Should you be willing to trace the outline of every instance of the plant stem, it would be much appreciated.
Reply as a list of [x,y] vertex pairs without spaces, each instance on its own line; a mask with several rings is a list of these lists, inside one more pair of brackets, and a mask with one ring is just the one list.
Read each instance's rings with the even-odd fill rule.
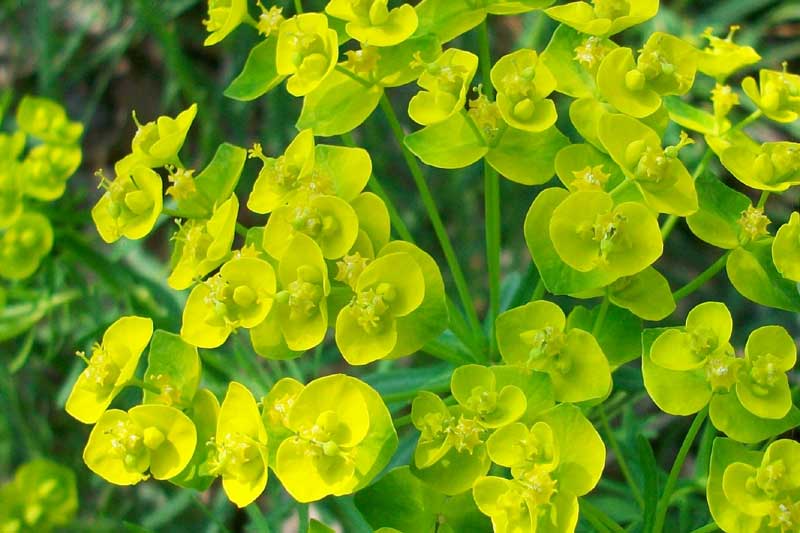
[[450,380],[448,379],[438,383],[435,382],[427,384],[411,389],[395,393],[382,395],[382,399],[386,404],[402,402],[406,402],[415,398],[419,392],[423,390],[434,393],[445,393],[450,391]]
[[719,531],[719,526],[715,523],[713,522],[706,525],[696,529],[691,532],[692,533],[709,533]]
[[242,224],[237,222],[235,226],[235,229],[236,233],[244,237],[247,237],[248,232],[248,228]]
[[491,82],[491,51],[489,38],[488,17],[486,17],[478,28],[478,38],[480,59],[483,87],[484,94],[491,99],[494,95],[494,89]]
[[303,11],[302,1],[300,0],[294,0],[294,3],[296,14],[301,14],[305,11]]
[[547,292],[546,287],[541,276],[534,290],[530,301],[534,301],[541,300],[546,293]]
[[769,191],[762,191],[758,202],[756,207],[759,208],[764,208],[765,205],[771,194],[771,192]]
[[656,509],[656,514],[654,524],[653,533],[662,533],[672,494],[681,472],[683,465],[697,434],[706,418],[708,413],[708,408],[706,407],[696,414],[693,421],[681,446],[671,469],[661,497],[658,502]]
[[[488,323],[489,349],[490,360],[495,357],[497,350],[494,328],[496,318],[499,313],[500,301],[500,262],[501,240],[500,215],[500,198],[499,177],[497,171],[484,159],[484,215],[487,266],[489,281],[489,311],[486,317]],[[488,19],[484,19],[478,30],[479,52],[484,94],[491,99],[495,93],[491,81],[491,52],[488,27]]]
[[676,302],[685,297],[693,293],[723,269],[726,265],[728,257],[732,251],[729,250],[710,266],[693,280],[673,293],[673,297]]
[[[392,228],[394,229],[402,240],[415,244],[415,240],[401,216],[396,206],[383,187],[377,176],[373,172],[367,185],[385,204],[389,213]],[[464,344],[468,346],[474,355],[480,352],[480,348],[472,336],[461,312],[455,305],[448,296],[447,301],[450,317],[450,329]],[[351,132],[341,135],[342,142],[349,147],[358,147]]]
[[403,129],[388,97],[384,94],[381,99],[381,107],[389,123],[395,137],[399,145],[426,210],[451,272],[461,302],[474,335],[479,339],[483,335],[466,279],[458,262],[456,254],[451,241],[446,231],[435,202],[426,182],[421,168],[415,157],[405,146]]
[[596,338],[602,328],[604,322],[609,308],[610,302],[607,292],[604,297],[600,306],[598,314],[594,322],[591,333]]
[[412,418],[410,414],[405,415],[392,420],[396,429],[400,429],[400,428],[405,426],[411,424]]
[[729,132],[734,132],[739,131],[743,129],[747,126],[759,119],[763,114],[761,110],[757,109],[752,113],[745,118],[730,129]]
[[484,161],[485,236],[486,240],[486,252],[489,281],[490,302],[488,314],[486,318],[489,324],[488,330],[490,349],[490,358],[495,357],[497,349],[494,331],[495,321],[499,313],[500,303],[500,264],[501,242],[500,211],[500,201],[499,178],[498,174],[488,162]]
[[606,434],[607,438],[616,458],[619,467],[628,484],[635,499],[640,508],[644,510],[644,500],[641,492],[633,477],[615,436],[611,428],[603,404],[598,405],[598,411],[603,429]]

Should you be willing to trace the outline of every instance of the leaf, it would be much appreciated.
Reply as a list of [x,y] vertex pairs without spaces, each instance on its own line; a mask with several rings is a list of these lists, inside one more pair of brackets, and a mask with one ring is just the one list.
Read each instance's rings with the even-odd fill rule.
[[161,330],[156,330],[153,335],[148,356],[148,365],[144,378],[145,383],[161,390],[161,394],[157,394],[145,388],[142,403],[162,403],[168,405],[190,406],[200,381],[201,365],[197,348],[185,342],[180,336]]
[[432,533],[436,530],[437,518],[443,509],[446,498],[443,494],[439,493],[412,474],[408,466],[402,466],[391,471],[376,483],[362,490],[355,495],[355,504],[372,528],[391,527],[406,533]]
[[719,128],[716,118],[711,114],[695,107],[689,104],[677,96],[669,96],[664,98],[663,102],[669,114],[670,119],[685,128],[705,134],[717,134],[719,129],[725,130],[731,124],[726,120]]
[[642,434],[638,434],[636,438],[636,442],[638,454],[638,464],[642,472],[644,480],[644,500],[643,519],[644,525],[641,531],[650,531],[655,514],[656,509],[660,492],[660,483],[661,473],[659,468],[651,445],[647,438]]
[[568,145],[570,141],[556,127],[552,127],[542,132],[536,133],[524,131],[509,127],[500,138],[498,143],[490,149],[486,157],[487,162],[501,174],[512,181],[525,185],[539,185],[547,182],[553,177],[556,154],[564,147]]
[[734,250],[728,258],[726,267],[728,276],[734,287],[745,297],[761,305],[800,313],[800,294],[796,283],[783,278],[776,268],[772,259],[771,249],[773,238],[759,240]]
[[404,142],[407,148],[426,164],[438,168],[453,169],[464,168],[481,159],[489,150],[468,116],[464,113],[456,113],[445,121],[429,126],[406,136]]
[[247,156],[247,151],[240,147],[227,143],[223,143],[218,148],[212,160],[208,165],[195,179],[197,193],[184,200],[178,200],[178,208],[182,215],[193,218],[207,218],[211,216],[215,205],[228,199],[234,191],[241,175]]
[[698,211],[687,217],[687,223],[691,231],[700,239],[710,244],[725,249],[736,249],[740,244],[739,238],[740,228],[739,220],[743,211],[750,207],[751,203],[748,197],[723,184],[719,179],[712,175],[704,174],[695,181],[695,187],[697,191],[699,207]]
[[296,125],[300,131],[310,127],[317,136],[331,136],[344,134],[354,129],[363,123],[371,114],[377,106],[383,94],[383,88],[377,85],[367,86],[354,79],[338,70],[334,70],[317,88],[305,96],[301,113]]
[[248,101],[253,100],[270,91],[284,80],[285,76],[278,74],[276,64],[276,58],[277,38],[267,38],[266,40],[252,48],[241,72],[224,91],[224,95],[230,98],[242,101]]
[[[639,357],[641,353],[640,337],[642,329],[642,321],[627,310],[614,305],[610,305],[602,327],[596,338],[612,368],[620,366]],[[591,333],[600,308],[596,306],[590,310],[583,306],[576,306],[569,315],[567,321],[567,330],[577,328]]]

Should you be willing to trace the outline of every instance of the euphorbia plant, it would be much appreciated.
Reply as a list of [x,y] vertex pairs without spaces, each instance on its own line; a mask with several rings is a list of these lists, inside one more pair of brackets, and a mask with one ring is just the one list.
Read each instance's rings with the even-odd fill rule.
[[[351,495],[374,531],[575,531],[581,524],[602,531],[638,530],[657,533],[679,529],[687,518],[672,511],[683,464],[698,433],[705,435],[696,462],[708,478],[709,515],[728,531],[796,531],[798,451],[778,437],[800,423],[789,376],[797,362],[795,340],[781,325],[758,326],[740,343],[725,302],[702,302],[689,311],[680,302],[725,268],[740,295],[760,305],[799,312],[797,212],[773,236],[767,200],[800,184],[800,151],[794,141],[762,141],[747,126],[762,115],[781,124],[797,119],[798,76],[769,68],[735,88],[724,83],[759,60],[756,51],[705,32],[710,47],[701,50],[684,37],[656,31],[631,47],[616,45],[617,34],[657,16],[658,1],[602,0],[570,2],[485,0],[388,3],[384,0],[332,0],[318,13],[258,5],[260,14],[242,2],[209,2],[207,45],[216,44],[241,26],[255,30],[260,40],[226,93],[237,100],[254,100],[286,81],[285,91],[304,100],[294,140],[279,149],[255,139],[250,150],[224,143],[198,176],[179,154],[196,118],[204,120],[202,106],[140,125],[129,154],[119,161],[92,213],[101,237],[108,242],[147,238],[165,217],[178,220],[168,284],[186,292],[180,335],[153,329],[146,318],[126,317],[131,345],[118,347],[119,322],[110,327],[72,391],[67,412],[94,426],[84,454],[88,467],[114,484],[134,484],[149,476],[203,491],[219,476],[226,496],[239,508],[254,504],[275,490],[270,469],[292,500],[304,505]],[[478,308],[428,184],[448,170],[459,171],[480,161],[483,172],[489,300],[480,322]],[[351,134],[380,106],[418,189],[450,274],[419,246],[373,170],[373,160]],[[611,425],[633,391],[645,394],[667,415],[695,415],[668,474],[662,475],[644,428],[623,447]],[[532,200],[522,228],[532,260],[531,275],[515,297],[507,297],[501,282],[500,175]],[[697,238],[726,251],[714,264],[673,293],[662,260],[675,224],[683,218]],[[546,47],[510,49],[490,35],[487,15],[506,16],[534,11],[559,23]],[[236,357],[260,375],[262,356],[271,370],[289,368],[294,376],[270,375],[256,388],[245,374],[228,380],[225,394],[204,388],[200,359],[225,367],[217,351]],[[405,364],[416,365],[423,352],[445,361],[441,376],[390,386]],[[297,363],[320,358],[325,347],[335,348],[347,364],[318,376],[304,376]],[[406,121],[397,116],[390,94],[392,88],[413,83]],[[109,409],[124,386],[144,389],[140,405]],[[619,513],[593,490],[630,496],[634,512]],[[685,99],[702,75],[712,77],[707,105]],[[477,27],[478,51],[450,46],[451,41]],[[624,484],[605,474],[607,444]],[[261,162],[254,183],[242,178],[249,157]],[[148,371],[136,379],[136,363],[149,342]],[[747,97],[757,110],[741,121],[736,108]],[[371,363],[376,370],[358,378],[342,374]],[[764,447],[763,458],[728,439]],[[756,204],[737,187],[762,191]],[[452,280],[458,303],[449,298],[444,280]],[[418,160],[439,170],[427,176]]]

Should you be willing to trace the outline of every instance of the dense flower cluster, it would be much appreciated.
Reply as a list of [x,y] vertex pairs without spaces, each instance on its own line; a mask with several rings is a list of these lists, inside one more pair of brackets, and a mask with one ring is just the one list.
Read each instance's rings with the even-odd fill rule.
[[[242,24],[252,26],[262,37],[225,95],[250,101],[281,85],[303,101],[297,135],[281,155],[224,144],[201,173],[184,166],[178,155],[198,111],[196,104],[177,115],[139,125],[128,155],[115,164],[115,179],[100,178],[105,193],[91,212],[101,237],[106,241],[146,238],[162,214],[178,220],[168,284],[175,290],[189,290],[179,334],[156,331],[148,318],[123,317],[111,326],[93,350],[66,406],[75,419],[94,425],[83,456],[88,467],[113,484],[134,484],[151,477],[202,490],[219,476],[230,501],[245,507],[265,490],[270,469],[299,503],[351,493],[372,527],[380,531],[457,531],[467,521],[479,530],[522,533],[575,531],[581,512],[595,513],[584,497],[599,483],[607,451],[589,416],[614,392],[613,371],[640,357],[646,390],[659,408],[672,415],[709,414],[712,426],[729,437],[715,440],[707,495],[713,517],[724,531],[798,531],[800,450],[792,440],[775,440],[761,452],[741,446],[771,440],[800,424],[787,375],[796,365],[796,342],[782,326],[763,326],[751,332],[740,356],[731,342],[733,320],[725,304],[707,301],[690,310],[684,326],[643,329],[642,321],[662,321],[676,310],[676,301],[698,287],[694,283],[674,293],[656,266],[672,227],[681,218],[699,239],[726,251],[709,276],[724,268],[738,293],[758,304],[800,313],[800,213],[771,234],[766,199],[800,183],[800,144],[786,141],[759,143],[744,128],[758,118],[790,123],[800,117],[800,76],[767,68],[740,86],[757,111],[739,124],[731,121],[740,98],[728,77],[761,60],[753,49],[707,32],[705,49],[663,31],[652,33],[638,50],[617,45],[610,37],[657,15],[659,1],[597,0],[556,4],[547,0],[429,0],[390,7],[386,0],[330,0],[323,13],[284,14],[259,2],[260,16],[253,18],[245,1],[211,0],[208,5],[206,46],[218,43]],[[360,147],[319,144],[316,138],[349,134],[381,104],[409,159],[442,169],[462,169],[483,159],[488,178],[499,175],[524,186],[552,184],[536,194],[524,222],[525,239],[543,287],[532,302],[488,316],[488,337],[476,339],[446,296],[441,272],[432,257],[411,242],[392,240],[388,200],[364,189],[373,177],[370,155]],[[304,383],[284,377],[259,402],[245,386],[232,381],[222,402],[201,386],[198,348],[217,349],[240,329],[248,330],[254,352],[271,359],[290,359],[323,343],[330,330],[345,361],[354,366],[411,355],[449,328],[467,351],[442,357],[457,362],[447,390],[415,390],[408,420],[392,419],[384,399],[368,384],[340,373]],[[496,60],[446,45],[492,16],[541,10],[559,24],[544,50],[516,49]],[[412,460],[370,484],[389,462],[399,442],[395,428],[409,422],[420,432]],[[259,176],[242,204],[264,222],[248,229],[237,222],[241,202],[235,191],[248,158],[260,162]],[[385,90],[414,83],[418,86],[406,113],[420,128],[404,137]],[[758,205],[707,170],[714,156],[741,185],[763,192]],[[702,74],[717,82],[704,109],[682,99]],[[108,408],[126,385],[144,388],[142,403],[126,411]],[[671,479],[646,529],[662,533],[675,480]],[[583,300],[603,298],[595,308],[561,306],[540,297],[543,292]],[[699,167],[690,173],[681,157],[686,148],[701,140],[707,148]],[[135,377],[137,362],[149,343],[148,368],[142,381]],[[574,136],[559,131],[558,109],[567,109]],[[426,502],[424,508],[408,511],[412,499]]]
[[53,246],[54,232],[46,213],[45,203],[55,201],[64,194],[68,180],[80,166],[82,153],[79,143],[84,127],[79,123],[70,121],[63,107],[49,99],[27,96],[19,102],[15,115],[17,129],[12,133],[0,133],[0,278],[7,281],[23,280],[33,275]]

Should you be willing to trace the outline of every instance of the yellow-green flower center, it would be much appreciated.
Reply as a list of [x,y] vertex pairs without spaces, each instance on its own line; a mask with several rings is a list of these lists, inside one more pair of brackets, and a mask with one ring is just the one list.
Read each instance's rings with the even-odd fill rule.
[[771,222],[764,212],[763,208],[749,206],[746,210],[742,212],[741,216],[738,221],[745,243],[769,235],[767,228]]
[[575,178],[572,184],[575,189],[580,191],[587,190],[602,190],[610,178],[609,174],[605,173],[603,165],[597,165],[596,167],[588,166],[579,171],[572,171]]
[[120,376],[121,370],[117,365],[113,358],[103,346],[99,344],[95,344],[93,348],[92,356],[89,360],[89,365],[84,373],[88,385],[95,390],[99,392],[112,388]]
[[278,301],[284,301],[289,306],[290,312],[290,319],[303,319],[308,318],[316,313],[323,295],[323,290],[321,285],[312,281],[313,277],[306,270],[314,270],[310,267],[306,266],[302,266],[297,269],[297,278],[288,285],[285,290],[278,294]]
[[728,390],[737,382],[738,371],[743,361],[730,354],[722,352],[718,352],[709,356],[705,365],[706,378],[710,385],[713,391]]
[[206,280],[205,284],[210,291],[203,301],[211,308],[204,319],[208,324],[217,326],[230,325],[235,326],[248,310],[259,304],[260,296],[254,289],[244,284],[233,284],[224,279],[222,275],[218,274]]
[[474,452],[475,447],[483,443],[483,436],[486,431],[476,420],[465,418],[462,414],[457,422],[449,424],[445,431],[448,440],[453,447],[459,452],[466,452],[470,454]]
[[786,473],[786,466],[782,460],[778,459],[760,467],[756,470],[756,476],[747,481],[748,490],[755,490],[754,484],[768,495],[775,496],[779,490],[779,486]]
[[753,392],[760,395],[764,395],[768,394],[771,388],[776,385],[784,374],[780,369],[778,365],[778,360],[774,355],[767,353],[750,359],[750,367],[749,374],[754,383]]
[[391,302],[396,298],[396,291],[392,285],[387,283],[382,283],[375,288],[362,291],[356,296],[351,304],[350,308],[355,317],[357,322],[367,334],[373,334],[381,332],[386,323],[385,318],[389,311]]
[[604,44],[603,40],[595,36],[589,36],[578,46],[574,50],[575,54],[574,59],[580,63],[583,67],[592,72],[595,72],[597,68],[609,51],[609,47]]
[[502,116],[496,103],[489,101],[485,95],[478,91],[478,96],[474,99],[470,99],[468,113],[470,117],[487,142],[491,143],[496,138],[504,124]]
[[139,462],[142,455],[146,453],[146,449],[142,430],[130,420],[120,420],[107,431],[110,438],[109,442],[112,453],[117,457],[122,460],[125,466],[130,469],[134,469]]
[[525,496],[537,505],[547,504],[556,492],[557,481],[552,478],[548,470],[539,465],[536,465],[523,473],[518,479],[519,483],[525,488]]
[[246,482],[257,478],[261,473],[264,467],[257,445],[251,437],[238,432],[232,432],[224,435],[222,439],[212,439],[209,443],[212,449],[209,455],[209,464],[211,473],[235,479]]
[[571,361],[561,353],[566,343],[566,337],[562,331],[549,326],[540,329],[530,330],[520,334],[520,340],[530,348],[526,365],[530,369],[543,371],[554,370],[564,373],[571,368]]
[[476,413],[481,416],[489,415],[494,412],[497,408],[498,393],[493,390],[489,390],[482,386],[472,388],[470,395],[465,404],[465,407],[471,411]]
[[358,251],[351,255],[346,255],[336,263],[337,267],[337,273],[335,277],[336,280],[345,283],[354,288],[359,277],[368,264],[369,259],[361,256]]

